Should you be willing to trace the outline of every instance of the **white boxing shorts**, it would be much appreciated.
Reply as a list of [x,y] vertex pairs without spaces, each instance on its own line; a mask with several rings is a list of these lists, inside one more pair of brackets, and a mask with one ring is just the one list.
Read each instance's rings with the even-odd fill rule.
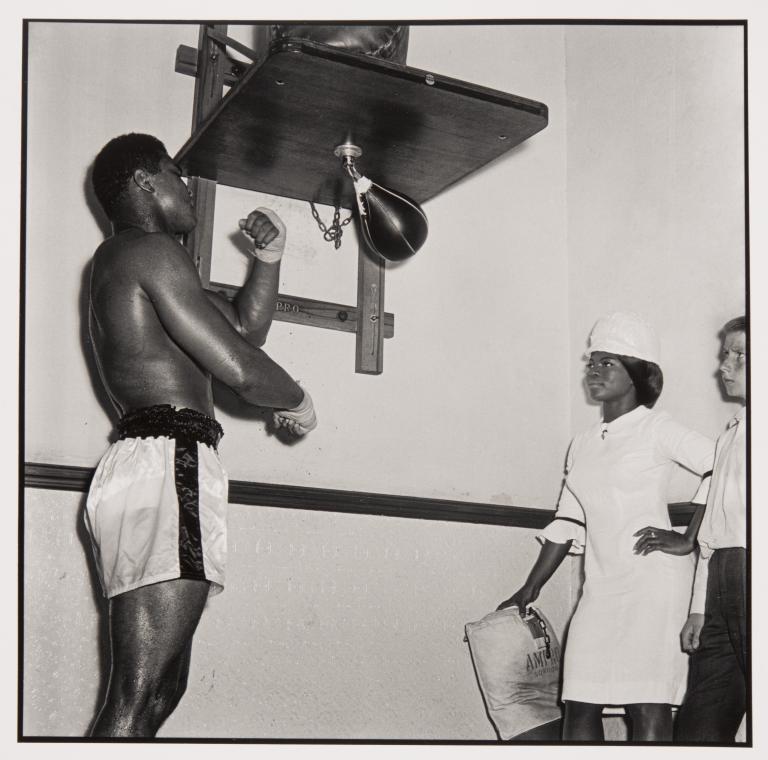
[[217,421],[197,411],[162,405],[136,410],[123,417],[118,424],[119,440],[110,446],[98,465],[89,490],[84,519],[92,541],[97,567],[105,594],[108,598],[150,584],[180,578],[208,581],[210,595],[223,591],[226,560],[226,516],[228,481],[216,449],[223,432]]

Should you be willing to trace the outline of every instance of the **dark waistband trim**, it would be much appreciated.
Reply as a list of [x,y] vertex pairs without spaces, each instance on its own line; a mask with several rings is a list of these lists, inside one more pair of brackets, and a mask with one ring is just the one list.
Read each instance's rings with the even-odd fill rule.
[[121,418],[117,426],[118,439],[122,440],[128,438],[167,437],[188,443],[199,442],[216,449],[223,435],[223,429],[216,420],[198,411],[187,408],[176,409],[174,406],[166,404],[137,409],[128,413]]

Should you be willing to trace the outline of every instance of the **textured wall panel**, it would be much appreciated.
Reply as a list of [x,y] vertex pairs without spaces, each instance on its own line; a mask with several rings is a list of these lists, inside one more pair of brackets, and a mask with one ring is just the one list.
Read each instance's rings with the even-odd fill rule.
[[[159,735],[185,737],[423,739],[492,739],[496,737],[484,711],[463,634],[463,624],[486,614],[518,587],[537,551],[533,530],[253,507],[231,507],[229,577],[226,591],[208,604],[195,639],[188,693]],[[77,535],[82,496],[30,489],[26,493],[25,634],[25,734],[49,736],[81,736],[86,730],[98,700],[104,619],[86,559],[88,549]],[[571,572],[564,565],[544,592],[540,604],[561,633],[570,599]]]

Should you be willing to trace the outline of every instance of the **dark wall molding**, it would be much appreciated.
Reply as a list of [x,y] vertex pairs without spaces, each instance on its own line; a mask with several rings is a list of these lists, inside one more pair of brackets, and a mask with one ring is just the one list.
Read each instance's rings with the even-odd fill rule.
[[[319,511],[494,525],[536,529],[544,527],[553,517],[554,509],[501,505],[363,492],[230,480],[229,489],[229,502],[235,504]],[[25,463],[23,476],[25,488],[78,492],[86,492],[94,472],[94,468],[42,463]],[[687,525],[695,507],[687,503],[670,504],[670,514],[673,526]]]

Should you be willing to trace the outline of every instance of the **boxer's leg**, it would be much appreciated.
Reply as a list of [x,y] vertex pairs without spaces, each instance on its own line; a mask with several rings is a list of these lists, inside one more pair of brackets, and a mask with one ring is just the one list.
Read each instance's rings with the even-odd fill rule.
[[192,639],[208,595],[209,585],[207,581],[177,579],[149,585],[115,596],[110,602],[109,622],[112,662],[106,700],[92,728],[92,736],[119,736],[152,737],[176,706],[186,685]]

